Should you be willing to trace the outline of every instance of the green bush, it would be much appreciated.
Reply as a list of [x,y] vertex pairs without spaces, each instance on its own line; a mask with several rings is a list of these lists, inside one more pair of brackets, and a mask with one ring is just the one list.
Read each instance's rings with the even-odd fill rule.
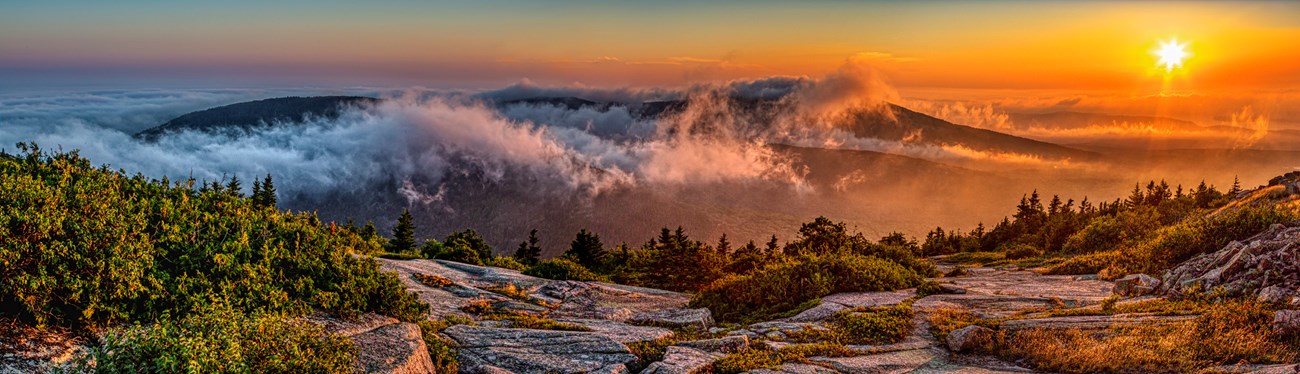
[[211,295],[223,295],[234,309],[245,311],[304,313],[316,307],[349,315],[372,311],[410,321],[421,319],[429,306],[419,302],[394,275],[380,272],[376,261],[351,255],[378,251],[374,243],[346,230],[324,225],[312,214],[292,214],[255,206],[250,199],[216,185],[195,186],[195,182],[171,183],[92,166],[75,152],[46,154],[32,145],[19,145],[20,156],[0,159],[0,223],[0,314],[43,325],[49,323],[103,326],[123,322],[152,322],[161,315],[184,316],[196,305],[207,303]]
[[1069,236],[1062,249],[1067,253],[1082,254],[1108,250],[1114,250],[1127,243],[1144,238],[1160,227],[1161,223],[1157,218],[1155,210],[1150,208],[1131,211],[1126,211],[1111,215],[1104,215],[1092,219],[1079,231]]
[[803,256],[767,266],[749,275],[725,277],[706,287],[691,300],[691,307],[708,307],[716,319],[729,322],[759,320],[793,309],[810,300],[835,293],[844,292],[885,291],[912,287],[920,284],[923,278],[915,272],[896,263],[871,256],[848,254],[835,254],[823,256]]
[[320,327],[306,322],[273,315],[248,316],[221,303],[200,305],[187,317],[174,321],[163,318],[159,324],[115,329],[106,334],[102,345],[93,348],[76,365],[73,372],[141,372],[286,373],[354,373],[355,348],[345,337],[324,333]]
[[526,271],[529,267],[512,257],[504,256],[497,256],[488,261],[485,265],[521,271]]
[[602,280],[602,278],[576,262],[563,258],[557,258],[542,261],[524,271],[523,274],[547,279],[560,280],[595,281]]
[[998,249],[1005,253],[1005,259],[1012,260],[1016,260],[1030,258],[1040,256],[1042,255],[1042,251],[1032,246],[1024,244],[1009,244]]
[[914,314],[909,304],[901,304],[897,306],[864,310],[839,311],[832,319],[833,328],[840,336],[839,342],[846,344],[868,344],[877,345],[897,343],[910,335],[913,326],[912,319]]

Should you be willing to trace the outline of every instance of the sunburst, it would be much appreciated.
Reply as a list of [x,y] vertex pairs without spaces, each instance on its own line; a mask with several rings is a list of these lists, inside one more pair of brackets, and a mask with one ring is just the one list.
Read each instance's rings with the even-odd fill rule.
[[1159,57],[1158,65],[1163,65],[1168,73],[1174,69],[1182,67],[1184,59],[1191,55],[1186,50],[1188,43],[1185,42],[1181,43],[1175,38],[1167,42],[1161,42],[1159,49],[1152,52]]

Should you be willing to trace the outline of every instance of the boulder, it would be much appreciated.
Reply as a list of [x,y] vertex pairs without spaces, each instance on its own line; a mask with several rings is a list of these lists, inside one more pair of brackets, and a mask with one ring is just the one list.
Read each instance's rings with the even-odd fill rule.
[[1231,297],[1249,297],[1268,302],[1300,304],[1296,294],[1300,287],[1300,244],[1300,221],[1283,224],[1276,224],[1264,231],[1246,240],[1232,242],[1215,252],[1200,255],[1180,264],[1165,274],[1162,287],[1165,294],[1178,295],[1191,291],[1221,289]]
[[687,309],[680,309],[672,308],[641,312],[634,314],[629,318],[628,322],[636,324],[648,325],[675,328],[690,328],[702,330],[706,330],[714,324],[714,320],[711,316],[711,312],[707,308]]
[[[586,319],[560,319],[559,322],[571,323],[590,328],[592,333],[605,336],[623,344],[650,341],[671,336],[673,332],[667,328],[651,326],[640,326],[606,320]],[[479,325],[483,325],[482,321]]]
[[1272,327],[1275,332],[1283,336],[1292,337],[1300,337],[1300,310],[1280,310],[1275,312]]
[[1273,285],[1262,288],[1257,295],[1257,300],[1264,303],[1269,303],[1290,304],[1295,305],[1300,304],[1300,298],[1297,298],[1297,291],[1276,285]]
[[412,323],[401,322],[393,318],[372,313],[366,313],[354,319],[342,319],[319,313],[303,318],[308,322],[320,325],[326,332],[341,335],[349,338],[357,348],[357,368],[366,373],[428,373],[434,370],[433,362],[429,355],[419,326]]
[[655,362],[648,366],[640,373],[645,374],[690,374],[702,372],[706,367],[724,356],[722,353],[709,352],[685,346],[675,345],[666,348],[663,360]]
[[1131,274],[1115,281],[1113,292],[1116,296],[1131,297],[1149,295],[1156,293],[1161,285],[1161,281],[1154,277],[1144,274]]
[[936,359],[938,355],[934,350],[926,349],[911,350],[849,357],[828,358],[824,357],[814,357],[809,359],[814,362],[828,365],[837,371],[845,373],[910,373],[916,371],[929,362]]
[[699,350],[706,352],[721,353],[734,353],[742,351],[749,347],[749,341],[747,337],[742,335],[736,336],[729,336],[721,338],[681,342],[676,345]]
[[988,348],[992,345],[995,331],[988,328],[976,325],[971,325],[953,331],[949,333],[946,339],[946,343],[950,351],[955,352],[978,352]]
[[823,297],[820,304],[785,320],[791,322],[812,322],[821,321],[829,318],[839,311],[859,307],[871,308],[896,305],[914,296],[914,291],[898,291],[896,292],[859,292],[834,294]]
[[458,343],[458,358],[463,372],[474,373],[498,373],[503,372],[526,373],[571,373],[622,372],[627,370],[625,365],[637,359],[626,346],[608,337],[590,332],[579,332],[478,327],[462,325],[446,328],[442,333]]

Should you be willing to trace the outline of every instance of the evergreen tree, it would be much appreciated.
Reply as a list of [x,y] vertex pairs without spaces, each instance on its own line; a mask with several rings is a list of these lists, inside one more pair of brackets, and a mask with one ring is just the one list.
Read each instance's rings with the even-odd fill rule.
[[252,187],[252,192],[250,196],[252,200],[253,205],[256,207],[260,207],[260,203],[259,199],[261,198],[262,194],[261,181],[254,178],[254,183]]
[[373,239],[378,235],[377,230],[372,220],[367,222],[367,223],[361,231],[360,235],[366,239]]
[[724,258],[725,258],[729,255],[731,251],[731,247],[730,243],[727,238],[726,233],[722,234],[716,247],[715,248],[718,254]]
[[240,182],[237,176],[232,176],[230,180],[226,186],[226,190],[231,196],[242,197],[242,195],[240,191],[242,187]]
[[541,250],[539,243],[540,241],[537,236],[538,230],[532,228],[526,241],[520,243],[514,254],[516,260],[527,265],[534,265],[540,260]]
[[766,252],[768,256],[773,256],[779,253],[778,251],[779,245],[777,236],[774,234],[767,243],[765,249],[766,247]]
[[564,254],[575,257],[578,263],[588,268],[595,268],[600,265],[606,254],[605,250],[598,235],[589,231],[584,228],[578,232],[570,247]]
[[1232,185],[1230,189],[1227,194],[1228,194],[1230,198],[1234,198],[1243,191],[1241,184],[1237,176],[1234,176],[1234,180]]
[[389,251],[395,253],[406,253],[414,249],[416,244],[414,237],[414,227],[409,209],[404,209],[398,220],[396,225],[393,229],[393,238],[389,243]]
[[260,199],[255,199],[256,203],[263,207],[275,208],[278,202],[277,203],[276,191],[270,174],[267,174],[262,183],[261,189],[262,195]]

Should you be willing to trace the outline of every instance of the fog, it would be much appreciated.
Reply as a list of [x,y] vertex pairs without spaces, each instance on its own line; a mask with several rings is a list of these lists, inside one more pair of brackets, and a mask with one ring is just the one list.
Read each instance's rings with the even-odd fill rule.
[[[284,209],[318,212],[325,220],[372,220],[385,229],[404,207],[416,213],[421,236],[438,239],[453,229],[476,228],[504,253],[533,228],[540,228],[549,254],[558,253],[579,227],[601,233],[607,244],[644,242],[662,227],[683,226],[698,239],[711,240],[726,232],[734,241],[763,240],[773,234],[788,238],[802,223],[820,214],[844,221],[874,236],[896,231],[920,236],[933,227],[972,229],[978,222],[993,223],[1010,213],[1021,195],[1036,189],[1045,195],[1097,201],[1121,197],[1137,180],[1164,179],[1190,187],[1203,180],[1226,188],[1235,175],[1249,187],[1295,167],[1296,153],[1250,148],[1269,137],[1269,113],[1244,107],[1226,117],[1231,129],[1205,129],[1242,135],[1214,151],[1153,150],[1116,141],[1113,148],[1086,146],[1101,156],[1086,161],[928,141],[926,132],[917,131],[900,140],[863,138],[846,129],[844,122],[864,112],[892,119],[887,103],[903,103],[943,119],[1045,140],[1087,140],[1118,136],[1114,132],[1086,126],[1021,126],[994,105],[904,101],[869,68],[850,64],[823,77],[776,77],[730,82],[705,82],[681,88],[544,87],[525,81],[493,91],[461,92],[414,89],[155,90],[0,96],[0,144],[11,153],[15,142],[35,142],[45,148],[77,149],[92,162],[150,176],[211,181],[274,176]],[[194,110],[267,97],[342,93],[383,97],[381,104],[346,110],[337,118],[271,126],[247,134],[175,133],[149,143],[130,135]],[[573,108],[557,105],[503,102],[537,97],[576,97],[608,104]],[[682,110],[656,116],[640,115],[644,102],[683,100]]]

